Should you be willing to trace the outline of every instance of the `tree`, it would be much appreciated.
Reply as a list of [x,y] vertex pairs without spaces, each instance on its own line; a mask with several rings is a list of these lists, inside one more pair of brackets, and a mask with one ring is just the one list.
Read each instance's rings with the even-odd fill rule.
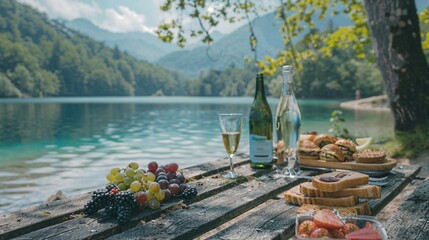
[[[265,8],[261,2],[249,0],[240,1],[220,0],[215,3],[204,0],[166,0],[161,8],[164,11],[180,11],[179,18],[161,24],[158,29],[157,34],[164,41],[176,40],[179,46],[186,42],[186,36],[195,37],[202,36],[202,41],[210,44],[213,40],[210,35],[210,29],[218,25],[222,21],[234,22],[243,19],[247,19],[250,31],[250,45],[253,50],[257,42],[257,38],[252,31],[252,24],[249,15],[271,10],[275,10],[277,18],[281,20],[282,24],[280,31],[284,41],[285,48],[280,50],[276,58],[265,57],[264,61],[259,61],[258,65],[263,72],[273,75],[282,65],[292,62],[298,70],[302,70],[303,62],[308,59],[316,60],[319,53],[331,57],[335,48],[347,49],[351,46],[355,52],[357,58],[374,58],[374,51],[370,51],[371,37],[374,46],[375,54],[387,91],[395,121],[395,130],[412,132],[416,126],[429,126],[429,100],[427,93],[429,86],[429,67],[423,52],[418,18],[414,0],[364,0],[366,1],[326,0],[315,1],[307,0],[302,1],[282,0],[271,8]],[[334,15],[339,14],[348,14],[353,23],[352,26],[340,27],[325,36],[321,36],[315,29],[314,19],[324,19],[327,13]],[[308,33],[305,37],[307,47],[301,50],[295,48],[292,40],[303,33]],[[183,15],[197,20],[199,29],[187,29],[182,25]],[[429,49],[429,33],[423,43],[425,47]],[[425,10],[420,14],[424,17],[429,18],[429,11]]]
[[373,40],[374,49],[376,53],[378,66],[383,76],[392,111],[395,118],[395,128],[398,130],[411,130],[417,125],[422,125],[427,124],[429,117],[429,69],[427,61],[422,49],[418,17],[416,7],[413,0],[391,0],[387,1],[365,0],[365,4]]

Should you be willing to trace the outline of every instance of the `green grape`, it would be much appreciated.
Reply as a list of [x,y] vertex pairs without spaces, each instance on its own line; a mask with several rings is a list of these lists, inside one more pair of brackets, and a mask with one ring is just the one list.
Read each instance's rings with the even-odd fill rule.
[[136,173],[133,178],[133,179],[138,181],[142,181],[143,176],[144,175],[140,173]]
[[151,191],[147,191],[146,193],[147,197],[148,202],[149,201],[153,199],[154,195]]
[[133,176],[134,178],[135,172],[131,167],[130,169],[130,167],[126,169],[125,172],[126,175],[132,178]]
[[152,182],[151,184],[150,182],[149,189],[152,193],[158,193],[160,191],[160,187],[159,183],[155,182]]
[[144,180],[154,182],[156,178],[154,174],[152,172],[148,172],[144,174],[143,177]]
[[133,192],[137,192],[139,191],[141,187],[141,183],[138,181],[133,181],[130,186],[130,188]]
[[130,186],[131,183],[133,179],[127,176],[126,176],[123,181],[123,182],[126,186]]
[[131,162],[131,164],[130,162],[128,166],[132,168],[133,170],[137,170],[139,167],[138,163],[134,162]]
[[114,167],[116,168],[112,168],[111,170],[111,174],[113,175],[117,175],[120,171],[120,168]]
[[148,203],[149,208],[154,209],[159,209],[161,204],[160,205],[160,200],[159,202],[156,198],[152,198],[154,199],[151,199]]
[[124,191],[127,189],[126,185],[123,183],[119,183],[117,186],[119,190]]
[[156,193],[155,194],[156,199],[160,200],[158,201],[163,201],[165,198],[165,192],[163,191],[159,191]]
[[115,180],[117,180],[119,182],[123,182],[125,175],[123,173],[119,173],[115,176]]
[[111,183],[114,181],[115,177],[113,174],[109,173],[108,175],[107,173],[106,179]]
[[142,174],[146,173],[146,171],[142,169],[139,169],[135,171],[135,174],[139,174],[144,175]]

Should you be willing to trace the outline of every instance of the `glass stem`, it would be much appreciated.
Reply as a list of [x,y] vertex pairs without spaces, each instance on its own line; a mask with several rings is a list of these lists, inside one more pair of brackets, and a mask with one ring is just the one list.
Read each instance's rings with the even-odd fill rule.
[[230,172],[233,173],[234,171],[233,162],[234,154],[230,154],[232,155],[229,155],[230,163]]

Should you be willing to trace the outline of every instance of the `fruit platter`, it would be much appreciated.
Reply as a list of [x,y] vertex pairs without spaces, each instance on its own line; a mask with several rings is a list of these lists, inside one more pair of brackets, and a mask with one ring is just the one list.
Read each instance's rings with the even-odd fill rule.
[[380,146],[376,145],[371,137],[352,140],[348,139],[339,138],[326,134],[321,134],[311,133],[309,134],[304,134],[300,136],[299,155],[300,163],[303,167],[333,169],[351,170],[356,171],[362,171],[368,173],[374,172],[375,173],[383,172],[387,173],[397,165],[397,160],[387,156],[385,152]]
[[196,187],[188,185],[185,177],[179,167],[177,163],[171,163],[164,165],[159,165],[154,161],[148,164],[147,169],[140,168],[138,163],[132,162],[127,165],[123,168],[116,167],[111,169],[106,178],[108,182],[105,188],[98,189],[92,192],[90,201],[85,204],[84,209],[84,214],[91,215],[102,209],[110,216],[116,218],[119,224],[123,224],[127,223],[133,214],[143,210],[147,207],[151,209],[159,209],[163,201],[167,201],[173,197],[181,197],[187,199],[195,197],[198,193]]
[[387,240],[387,234],[381,223],[372,217],[364,216],[347,216],[341,217],[334,211],[327,209],[323,209],[311,214],[304,214],[296,216],[296,228],[295,226],[296,237],[301,240],[314,239],[335,239],[358,240]]

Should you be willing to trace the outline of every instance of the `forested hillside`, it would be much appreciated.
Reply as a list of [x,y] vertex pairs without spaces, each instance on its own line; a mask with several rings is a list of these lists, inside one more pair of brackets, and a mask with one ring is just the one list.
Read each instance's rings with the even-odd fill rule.
[[12,0],[0,0],[0,97],[22,97],[31,96],[35,97],[54,96],[118,96],[162,94],[169,95],[185,95],[186,79],[176,73],[172,73],[161,67],[142,61],[138,61],[126,53],[106,47],[103,43],[98,42],[69,29],[56,22],[49,20],[46,15],[42,14],[27,6]]

